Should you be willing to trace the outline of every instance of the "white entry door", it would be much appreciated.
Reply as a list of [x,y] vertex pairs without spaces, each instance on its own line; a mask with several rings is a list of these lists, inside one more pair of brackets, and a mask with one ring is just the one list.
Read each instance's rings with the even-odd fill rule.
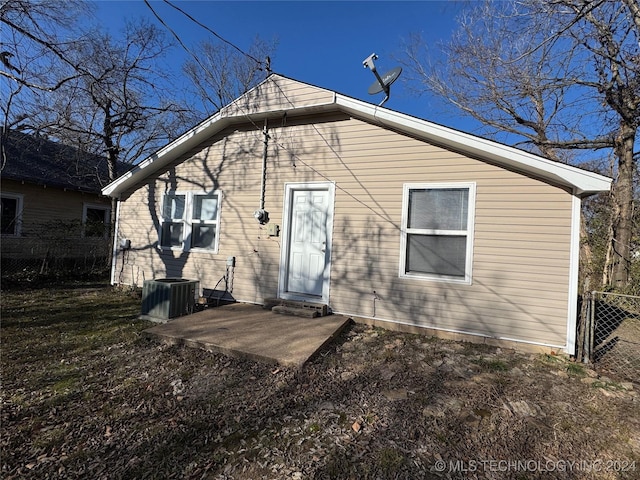
[[333,184],[296,184],[287,186],[285,197],[285,244],[283,251],[287,253],[282,259],[281,267],[284,267],[281,284],[284,288],[285,297],[317,297],[317,300],[328,301],[330,244],[333,204]]

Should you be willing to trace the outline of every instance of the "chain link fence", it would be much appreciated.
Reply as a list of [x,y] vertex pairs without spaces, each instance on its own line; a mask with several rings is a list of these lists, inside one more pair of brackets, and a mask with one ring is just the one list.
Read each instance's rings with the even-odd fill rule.
[[592,363],[595,369],[614,377],[635,382],[640,382],[640,296],[635,296],[603,292],[592,292],[584,299],[583,320],[578,333],[579,343],[579,357]]
[[33,229],[23,236],[17,237],[2,236],[1,245],[1,275],[3,287],[15,284],[32,283],[51,280],[108,277],[110,266],[110,253],[111,247],[107,232],[103,229],[99,234],[87,233],[86,229],[77,222],[51,222]]

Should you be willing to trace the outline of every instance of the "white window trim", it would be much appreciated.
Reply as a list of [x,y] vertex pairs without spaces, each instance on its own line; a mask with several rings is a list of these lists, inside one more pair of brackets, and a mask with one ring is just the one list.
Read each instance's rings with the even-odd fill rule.
[[13,199],[17,200],[16,210],[15,227],[15,233],[11,234],[2,234],[3,237],[20,237],[22,232],[22,225],[23,209],[24,195],[14,193],[2,192],[1,197]]
[[[161,250],[166,251],[184,251],[188,250],[185,240],[186,238],[190,238],[190,228],[187,232],[187,214],[190,210],[190,196],[188,191],[168,191],[162,195],[160,205],[160,211],[159,216],[160,220],[159,237],[158,245]],[[184,208],[185,212],[185,218],[180,219],[168,218],[164,215],[166,196],[179,196],[184,194],[185,198],[185,204]],[[164,226],[165,222],[174,223],[183,223],[183,240],[180,246],[163,245],[162,240],[164,236]]]
[[[471,285],[472,280],[473,251],[475,218],[476,182],[452,182],[450,183],[409,183],[403,185],[402,219],[401,228],[399,272],[399,278],[405,278]],[[467,229],[465,233],[461,231],[413,229],[407,228],[408,220],[409,194],[410,190],[419,189],[450,189],[452,188],[466,188],[469,192],[468,198]],[[408,233],[438,235],[458,235],[467,237],[465,265],[465,274],[464,278],[442,275],[411,273],[406,273],[407,241]]]
[[[108,234],[108,230],[110,225],[111,209],[110,205],[89,203],[83,203],[82,224],[83,227],[82,232],[83,238],[85,235],[85,228],[87,220],[87,209],[93,209],[104,210],[105,214],[104,218],[105,230],[104,238],[107,238]],[[98,237],[92,237],[95,238],[100,238]],[[90,236],[86,238],[91,238]]]
[[[223,196],[221,190],[208,191],[199,191],[178,190],[174,191],[169,191],[162,195],[160,205],[160,212],[159,216],[160,220],[158,249],[165,251],[195,252],[212,253],[218,253],[219,247],[221,209]],[[214,248],[191,247],[191,243],[193,222],[193,213],[194,197],[202,195],[218,195],[218,204],[216,220],[208,222],[216,225],[216,231]],[[172,223],[182,222],[183,226],[183,241],[181,246],[167,246],[161,244],[163,236],[163,224],[168,220]],[[178,196],[185,195],[185,218],[181,219],[166,219],[164,215],[164,204],[166,196]]]

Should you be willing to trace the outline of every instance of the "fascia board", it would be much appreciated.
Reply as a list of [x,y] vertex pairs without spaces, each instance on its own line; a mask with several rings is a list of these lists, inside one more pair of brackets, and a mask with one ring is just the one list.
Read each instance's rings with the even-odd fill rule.
[[116,197],[128,188],[134,185],[155,171],[167,165],[181,155],[197,145],[216,132],[226,127],[231,122],[218,113],[198,125],[185,133],[136,165],[136,166],[102,189],[102,193],[107,196]]
[[485,158],[500,165],[570,187],[581,197],[610,190],[612,180],[604,176],[544,158],[515,148],[449,128],[338,94],[335,102],[346,112],[374,123],[405,132],[413,136],[481,158]]
[[575,194],[581,197],[610,190],[612,180],[604,176],[554,161],[495,142],[358,100],[336,93],[333,102],[281,110],[266,111],[243,115],[227,116],[227,109],[222,110],[168,144],[102,189],[103,195],[115,197],[153,173],[169,164],[177,158],[218,132],[232,124],[244,122],[258,122],[266,118],[276,118],[286,113],[291,116],[296,115],[305,115],[335,110],[340,110],[373,123],[399,130],[418,138],[491,161],[574,189]]
[[265,119],[280,118],[286,113],[290,118],[299,115],[307,115],[337,110],[334,102],[297,107],[285,110],[280,109],[232,116],[226,116],[224,109],[168,144],[102,189],[103,195],[117,197],[124,191],[142,181],[154,172],[166,166],[182,155],[230,125],[250,122],[259,127],[259,123]]

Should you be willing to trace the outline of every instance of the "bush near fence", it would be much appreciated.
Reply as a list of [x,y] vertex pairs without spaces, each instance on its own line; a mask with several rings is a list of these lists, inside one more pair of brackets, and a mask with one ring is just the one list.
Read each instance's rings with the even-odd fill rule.
[[104,230],[89,229],[79,222],[49,222],[31,228],[21,237],[3,237],[0,245],[1,255],[1,272],[3,288],[14,282],[34,282],[53,279],[66,279],[108,277],[111,247],[108,232]]

